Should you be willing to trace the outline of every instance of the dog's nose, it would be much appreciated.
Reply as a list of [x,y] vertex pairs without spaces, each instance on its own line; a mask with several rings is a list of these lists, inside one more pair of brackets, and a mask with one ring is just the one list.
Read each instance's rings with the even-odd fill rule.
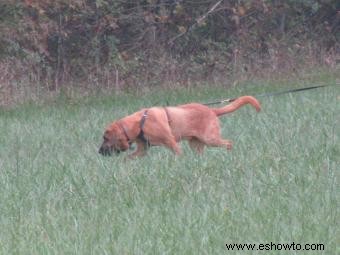
[[107,149],[106,149],[102,147],[101,146],[98,152],[103,155],[104,155],[104,156],[109,154]]
[[104,147],[100,147],[99,151],[98,151],[101,155],[106,156],[111,156],[112,154],[112,150],[110,148]]

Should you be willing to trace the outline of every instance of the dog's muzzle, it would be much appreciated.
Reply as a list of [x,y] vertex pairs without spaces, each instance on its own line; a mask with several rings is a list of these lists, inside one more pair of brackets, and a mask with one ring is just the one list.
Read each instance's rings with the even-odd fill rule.
[[115,154],[119,154],[120,152],[120,150],[111,148],[112,147],[100,147],[99,151],[98,151],[101,155],[106,156],[111,156],[114,150]]

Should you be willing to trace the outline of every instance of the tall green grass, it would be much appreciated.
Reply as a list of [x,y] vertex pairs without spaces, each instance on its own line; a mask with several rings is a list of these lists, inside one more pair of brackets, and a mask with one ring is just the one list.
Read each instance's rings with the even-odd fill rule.
[[233,254],[340,254],[340,179],[340,87],[336,86],[311,91],[260,99],[263,110],[259,114],[248,106],[220,119],[224,138],[234,140],[234,149],[229,152],[220,148],[208,148],[201,157],[193,153],[186,144],[182,142],[183,156],[175,157],[168,149],[157,147],[151,148],[147,156],[138,160],[125,161],[125,155],[110,157],[101,157],[97,152],[105,126],[113,120],[154,104],[176,104],[194,101],[206,102],[214,99],[279,89],[274,87],[252,84],[241,89],[205,88],[193,88],[170,91],[153,91],[142,96],[130,95],[108,96],[71,103],[63,100],[41,106],[30,105],[0,112],[0,254],[230,254],[225,243],[321,243],[325,245],[325,251],[234,251]]

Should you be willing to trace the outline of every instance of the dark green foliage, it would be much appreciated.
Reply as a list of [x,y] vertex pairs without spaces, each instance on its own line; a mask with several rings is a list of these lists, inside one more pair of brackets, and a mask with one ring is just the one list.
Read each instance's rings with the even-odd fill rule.
[[[142,80],[147,82],[163,80],[169,80],[182,83],[191,80],[210,79],[218,74],[232,74],[252,71],[256,73],[263,68],[270,67],[277,70],[292,69],[305,60],[300,60],[300,55],[322,64],[329,54],[331,57],[339,46],[339,29],[340,25],[339,2],[335,0],[323,1],[310,0],[298,1],[223,1],[219,2],[215,0],[203,1],[151,0],[124,1],[110,0],[67,1],[63,0],[27,0],[23,1],[7,0],[0,3],[0,61],[5,62],[9,58],[16,57],[18,61],[28,61],[22,66],[32,66],[27,72],[38,76],[38,80],[46,82],[54,81],[54,86],[73,80],[91,81],[98,85],[118,81],[124,85],[135,84]],[[326,59],[332,65],[336,60]]]

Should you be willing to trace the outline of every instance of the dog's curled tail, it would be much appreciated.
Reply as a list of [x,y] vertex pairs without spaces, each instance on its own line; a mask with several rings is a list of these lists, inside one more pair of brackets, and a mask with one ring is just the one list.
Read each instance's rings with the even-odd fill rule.
[[244,105],[247,104],[251,104],[258,112],[262,109],[261,108],[260,104],[257,99],[251,96],[243,96],[236,99],[231,103],[223,107],[219,108],[214,108],[212,109],[218,117],[219,116],[225,114],[230,113],[238,109]]

